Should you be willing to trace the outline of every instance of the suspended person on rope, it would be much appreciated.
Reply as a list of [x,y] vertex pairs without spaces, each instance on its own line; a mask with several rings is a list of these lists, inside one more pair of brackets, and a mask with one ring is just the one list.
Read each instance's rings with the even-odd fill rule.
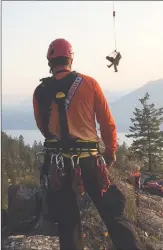
[[117,66],[119,65],[119,62],[122,57],[120,53],[121,52],[116,52],[116,50],[114,51],[116,54],[116,56],[114,57],[106,56],[106,59],[110,61],[112,63],[109,65],[107,65],[108,68],[112,67],[114,64],[114,68],[115,72],[118,72]]
[[[80,217],[80,212],[77,197],[78,192],[86,192],[94,203],[99,213],[105,224],[115,246],[120,250],[142,250],[140,241],[136,238],[133,226],[124,216],[125,198],[116,185],[111,185],[106,172],[106,166],[98,148],[99,138],[97,134],[95,116],[100,126],[101,136],[105,146],[104,156],[108,167],[111,167],[115,161],[115,157],[117,141],[116,126],[105,98],[100,86],[94,78],[71,70],[73,59],[73,52],[71,44],[64,39],[56,39],[50,44],[47,55],[48,63],[52,77],[43,78],[41,84],[35,89],[33,97],[34,116],[38,127],[45,138],[44,148],[48,149],[45,155],[44,170],[45,174],[48,174],[49,166],[52,166],[54,155],[55,163],[53,166],[59,166],[59,157],[63,156],[64,164],[64,174],[56,176],[58,172],[53,169],[55,178],[50,179],[53,187],[50,192],[48,202],[49,209],[56,214],[58,224],[60,247],[61,250],[83,250],[84,247]],[[74,173],[81,177],[81,182],[78,177],[79,185],[78,190],[75,182]],[[49,155],[51,149],[58,150],[58,154]],[[74,155],[78,154],[76,163],[74,159]],[[57,184],[59,179],[61,185]]]
[[113,15],[114,31],[114,36],[115,46],[115,50],[110,54],[113,54],[114,52],[115,56],[114,57],[108,56],[106,56],[106,59],[111,62],[111,64],[106,66],[109,68],[111,68],[114,64],[114,68],[115,72],[118,72],[117,66],[119,65],[119,62],[122,57],[120,53],[121,52],[117,52],[117,47],[116,34],[115,19],[116,13],[114,9],[114,0],[113,3]]

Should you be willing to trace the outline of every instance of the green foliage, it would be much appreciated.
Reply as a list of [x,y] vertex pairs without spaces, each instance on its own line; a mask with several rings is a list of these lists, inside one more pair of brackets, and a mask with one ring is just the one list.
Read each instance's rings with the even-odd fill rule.
[[42,150],[42,146],[41,142],[37,143],[35,140],[32,147],[29,146],[24,143],[24,139],[22,135],[19,136],[19,138],[15,138],[13,139],[10,135],[9,137],[6,133],[2,132],[1,134],[2,144],[2,157],[1,168],[2,202],[2,206],[5,210],[7,206],[7,194],[8,186],[14,184],[20,183],[24,183],[30,185],[34,185],[39,182],[38,181],[39,171],[38,173],[37,164],[36,153]]
[[124,141],[122,145],[118,145],[117,148],[116,156],[117,162],[117,164],[121,166],[126,165],[126,160],[128,153],[128,148],[126,143]]
[[156,109],[154,104],[148,104],[149,99],[149,95],[147,92],[144,97],[140,99],[139,98],[141,105],[142,103],[142,109],[135,108],[134,114],[134,118],[131,118],[132,126],[129,127],[130,134],[129,134],[125,136],[129,138],[131,137],[134,139],[130,149],[131,152],[141,161],[143,160],[145,168],[146,166],[150,172],[151,170],[159,167],[163,167],[163,133],[160,129],[160,125],[162,124],[163,120],[163,108]]

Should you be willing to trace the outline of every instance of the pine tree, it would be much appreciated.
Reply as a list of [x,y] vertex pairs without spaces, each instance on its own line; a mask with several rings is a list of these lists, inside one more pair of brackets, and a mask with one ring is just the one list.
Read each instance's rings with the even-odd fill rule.
[[139,160],[143,160],[146,165],[148,166],[148,170],[151,171],[153,167],[154,168],[162,166],[163,162],[163,133],[160,129],[160,125],[162,124],[163,120],[163,108],[155,108],[155,104],[148,104],[149,99],[149,95],[147,92],[144,97],[140,99],[139,100],[142,106],[142,109],[135,108],[134,114],[134,118],[131,118],[132,126],[129,127],[130,134],[126,135],[127,138],[134,138],[133,142],[131,146],[131,150]]
[[117,157],[116,161],[120,166],[125,165],[126,158],[128,154],[128,148],[126,143],[124,141],[122,145],[119,145],[117,146],[116,159]]

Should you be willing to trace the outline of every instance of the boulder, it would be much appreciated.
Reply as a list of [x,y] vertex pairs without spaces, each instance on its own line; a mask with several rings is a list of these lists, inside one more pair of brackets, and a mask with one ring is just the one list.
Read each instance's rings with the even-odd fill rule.
[[5,227],[3,228],[2,237],[7,237],[7,235],[26,234],[34,232],[36,234],[40,234],[44,235],[53,236],[57,234],[57,225],[52,219],[48,213],[47,205],[43,215],[41,212],[42,210],[42,196],[43,194],[41,189],[37,187],[32,188],[28,188],[23,185],[13,185],[8,188],[8,212],[3,212],[3,223]]
[[10,224],[14,224],[19,222],[22,221],[27,221],[32,219],[36,214],[36,189],[34,188],[29,189],[22,185],[11,185],[8,189],[8,220]]

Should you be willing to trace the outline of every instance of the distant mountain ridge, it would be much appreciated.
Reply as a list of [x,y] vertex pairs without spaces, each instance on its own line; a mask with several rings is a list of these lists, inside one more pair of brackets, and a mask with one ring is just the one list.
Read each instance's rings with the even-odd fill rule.
[[[140,106],[139,98],[142,98],[147,91],[150,96],[150,102],[155,103],[156,107],[163,107],[163,79],[161,79],[156,81],[152,81],[133,91],[126,95],[122,96],[123,94],[119,92],[111,97],[111,93],[107,91],[104,92],[109,104],[112,113],[117,125],[117,132],[127,132],[130,124],[131,124],[130,119],[133,115],[134,108],[137,107],[139,108]],[[36,129],[35,121],[33,116],[32,97],[28,99],[23,101],[18,105],[10,106],[2,105],[2,129],[7,130],[15,130],[13,129],[21,130],[25,130]]]
[[133,112],[135,108],[136,107],[141,109],[141,105],[139,99],[143,97],[144,97],[145,93],[148,92],[150,96],[150,100],[149,101],[150,103],[154,103],[157,108],[163,107],[163,79],[161,79],[156,81],[152,81],[124,96],[118,100],[110,104],[110,108],[116,122],[118,132],[126,132],[131,124],[130,118],[133,117]]
[[[11,108],[11,106],[17,107],[18,109],[22,106],[28,108],[32,108],[32,96],[27,97],[23,99],[22,96],[18,96],[6,95],[3,96],[2,94],[2,104],[3,108]],[[113,102],[117,100],[123,96],[124,96],[131,91],[128,90],[124,91],[111,91],[105,90],[104,93],[106,97],[109,102],[109,103]]]

